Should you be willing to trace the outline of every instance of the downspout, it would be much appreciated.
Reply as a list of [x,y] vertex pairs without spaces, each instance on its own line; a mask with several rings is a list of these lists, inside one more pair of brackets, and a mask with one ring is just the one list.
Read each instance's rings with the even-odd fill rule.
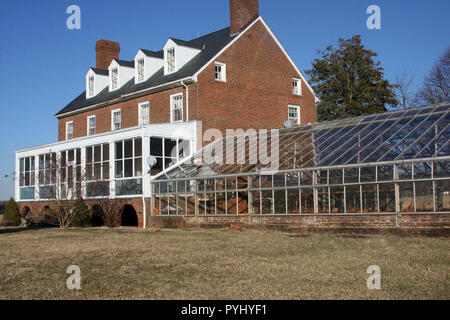
[[189,89],[187,85],[186,86],[183,79],[181,82],[182,86],[183,85],[186,90],[186,120],[188,123],[189,119]]

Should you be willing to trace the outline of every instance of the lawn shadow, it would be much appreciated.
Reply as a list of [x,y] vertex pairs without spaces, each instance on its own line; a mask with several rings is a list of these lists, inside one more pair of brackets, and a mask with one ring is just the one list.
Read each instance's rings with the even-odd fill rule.
[[52,226],[33,226],[31,227],[13,227],[2,229],[0,229],[0,236],[1,234],[16,233],[25,231],[38,230],[45,229],[56,228]]

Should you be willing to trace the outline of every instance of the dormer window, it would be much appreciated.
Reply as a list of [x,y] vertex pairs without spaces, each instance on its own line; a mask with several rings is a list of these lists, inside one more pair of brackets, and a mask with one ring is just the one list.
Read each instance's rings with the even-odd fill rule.
[[293,94],[296,95],[300,95],[302,94],[301,87],[301,80],[299,79],[295,79],[294,77],[293,82]]
[[92,97],[94,94],[94,76],[90,76],[88,80],[88,91],[89,97]]
[[111,70],[111,90],[114,90],[118,88],[118,69],[116,68],[112,69]]
[[137,66],[138,78],[138,82],[140,82],[144,81],[145,74],[144,63],[144,58],[137,60]]
[[171,48],[167,50],[167,69],[168,73],[170,73],[175,71],[175,48]]

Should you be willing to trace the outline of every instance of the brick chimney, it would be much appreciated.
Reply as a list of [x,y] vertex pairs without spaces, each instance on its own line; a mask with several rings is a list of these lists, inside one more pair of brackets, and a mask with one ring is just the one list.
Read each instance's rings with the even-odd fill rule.
[[109,66],[113,59],[119,59],[120,46],[118,42],[111,41],[107,40],[98,40],[95,45],[96,55],[96,68],[103,69],[108,69]]
[[230,33],[233,34],[237,33],[253,19],[259,15],[259,5],[258,0],[230,0]]

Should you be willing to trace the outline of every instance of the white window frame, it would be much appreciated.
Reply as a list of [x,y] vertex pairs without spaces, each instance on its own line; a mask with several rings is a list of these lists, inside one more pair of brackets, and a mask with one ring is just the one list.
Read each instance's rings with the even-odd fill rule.
[[[119,85],[119,69],[116,67],[111,69],[111,91],[114,90],[118,89]],[[114,72],[116,75],[116,81],[114,81]]]
[[[296,122],[297,125],[301,124],[300,123],[300,106],[292,105],[288,105],[288,120],[292,120]],[[290,108],[295,108],[297,111],[298,118],[296,119],[291,117],[290,114]]]
[[[111,113],[111,131],[117,131],[121,129],[122,129],[122,125],[121,125],[122,123],[121,118],[122,120],[121,114],[121,110],[120,108],[118,109],[112,110]],[[120,125],[118,129],[115,128],[114,115],[115,113],[119,112],[120,112],[120,121],[119,123]]]
[[[167,59],[166,64],[167,62],[167,74],[172,73],[176,71],[176,52],[175,47],[171,47],[166,50]],[[170,52],[173,51],[173,67],[172,71],[170,68],[169,59],[170,55],[169,52]]]
[[[296,95],[301,96],[302,94],[302,83],[301,79],[295,78],[293,78],[292,81],[292,86],[293,94]],[[296,83],[296,86],[293,84]]]
[[[145,59],[143,58],[141,58],[137,60],[137,67],[136,65],[137,71],[137,83],[143,82],[145,79]],[[142,61],[142,65],[141,63]],[[142,67],[142,71],[141,69]]]
[[[65,127],[66,125],[66,140],[72,140],[74,135],[74,132],[73,121],[67,121]],[[69,139],[69,124],[70,124],[72,128],[71,133],[72,136]]]
[[[215,62],[214,69],[214,71],[215,81],[222,82],[226,82],[226,65],[225,63]],[[221,69],[221,71],[219,72],[216,71],[216,67],[220,67]],[[219,73],[219,78],[217,78],[217,76]]]
[[88,96],[91,97],[95,95],[95,77],[96,76],[92,75],[88,77]]
[[[138,104],[138,118],[139,116],[138,123],[140,125],[145,125],[150,124],[150,105],[148,101],[144,102],[142,102]],[[142,110],[144,106],[146,106],[148,110],[148,119],[145,120],[148,120],[144,122]]]
[[[173,123],[183,122],[184,120],[184,102],[183,93],[179,93],[171,95],[170,96],[170,122]],[[181,96],[181,120],[174,121],[173,117],[174,115],[174,99],[179,96]]]
[[[88,116],[87,119],[87,134],[88,136],[95,135],[96,133],[96,116],[94,115],[90,116]],[[94,124],[95,124],[93,128],[90,126],[91,122],[89,121],[92,119],[94,119]],[[92,130],[90,129],[93,129],[93,133],[89,132]]]

